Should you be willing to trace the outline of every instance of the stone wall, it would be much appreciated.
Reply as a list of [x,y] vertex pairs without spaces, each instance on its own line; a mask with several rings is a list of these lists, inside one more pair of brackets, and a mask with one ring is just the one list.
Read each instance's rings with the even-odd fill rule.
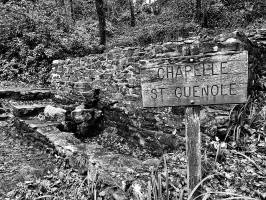
[[[194,37],[183,40],[161,44],[156,44],[145,47],[114,48],[102,54],[64,60],[55,60],[53,63],[53,69],[51,73],[51,84],[57,91],[57,97],[63,99],[67,99],[71,102],[80,102],[87,98],[95,101],[95,90],[100,91],[96,107],[103,110],[106,126],[116,127],[118,134],[132,138],[141,144],[150,148],[160,150],[167,148],[175,148],[179,143],[173,134],[166,135],[163,133],[179,133],[182,137],[184,128],[183,121],[183,108],[152,108],[146,109],[142,107],[142,103],[140,81],[140,72],[141,68],[147,61],[152,62],[153,60],[165,62],[171,60],[171,58],[190,55],[195,55],[223,51],[235,51],[248,50],[249,54],[250,86],[249,92],[253,91],[264,90],[266,85],[264,87],[266,60],[266,51],[265,44],[266,30],[260,30],[248,33],[248,37],[244,34],[240,32],[236,32],[220,35],[214,38],[206,37]],[[224,116],[228,115],[230,109],[229,105],[215,107],[215,112],[209,112],[207,107],[203,108],[201,113],[202,117],[202,126],[209,126],[210,122],[219,118],[219,112]],[[223,119],[221,130],[227,124]],[[215,134],[219,130],[219,126],[215,130]]]

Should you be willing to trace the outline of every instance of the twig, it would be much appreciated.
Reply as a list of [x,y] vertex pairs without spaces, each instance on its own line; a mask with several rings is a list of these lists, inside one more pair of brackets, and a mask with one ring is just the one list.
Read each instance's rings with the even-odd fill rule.
[[250,158],[244,154],[236,151],[235,150],[231,150],[232,153],[236,153],[234,154],[240,155],[244,157],[248,160],[260,171],[261,171],[260,167],[254,162],[256,161],[254,161]]
[[187,200],[192,200],[193,195],[201,184],[206,180],[212,178],[216,175],[219,175],[217,174],[214,174],[210,175],[201,180],[194,188],[189,195]]
[[45,198],[49,198],[49,197],[51,198],[55,198],[57,196],[49,195],[43,195],[45,196],[41,196],[33,199],[36,200]]
[[211,194],[230,195],[234,197],[230,197],[223,199],[220,200],[224,200],[238,199],[253,200],[258,200],[251,197],[244,196],[240,196],[239,194],[227,192],[221,192],[217,191],[219,192],[209,192],[201,194],[194,199],[195,200],[202,196],[206,195],[207,194]]

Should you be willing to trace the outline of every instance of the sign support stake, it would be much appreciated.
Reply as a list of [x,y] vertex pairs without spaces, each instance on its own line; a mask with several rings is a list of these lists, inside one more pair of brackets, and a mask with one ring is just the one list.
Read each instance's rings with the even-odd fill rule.
[[[185,116],[185,122],[186,144],[187,166],[187,176],[189,195],[191,192],[194,188],[201,180],[201,144],[200,123],[200,106],[192,106],[190,107],[186,107]],[[193,199],[199,195],[200,195],[199,189],[193,194],[192,199]],[[200,199],[202,198],[197,198]]]

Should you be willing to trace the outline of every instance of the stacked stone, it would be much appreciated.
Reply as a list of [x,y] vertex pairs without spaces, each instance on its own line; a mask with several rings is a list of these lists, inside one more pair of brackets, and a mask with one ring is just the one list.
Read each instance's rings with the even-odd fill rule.
[[252,48],[250,48],[250,51],[252,51],[252,54],[250,60],[252,60],[252,62],[250,62],[256,66],[253,73],[255,75],[254,79],[255,84],[258,88],[257,89],[265,92],[266,88],[266,41],[266,29],[260,29],[258,30],[254,30],[250,32],[247,33],[248,37],[249,37]]
[[[138,132],[145,138],[150,138],[150,131],[168,133],[172,133],[173,131],[182,132],[183,126],[181,118],[182,112],[173,114],[169,108],[143,109],[142,105],[140,81],[140,71],[143,65],[152,67],[154,63],[172,63],[189,55],[201,55],[223,51],[237,51],[248,50],[249,54],[249,58],[250,78],[251,88],[256,88],[258,84],[255,80],[257,74],[261,72],[265,65],[265,49],[261,44],[264,42],[257,43],[247,38],[243,33],[237,32],[220,35],[214,38],[204,37],[192,37],[188,39],[175,42],[170,42],[162,44],[154,44],[147,47],[140,47],[114,48],[102,54],[64,60],[57,60],[53,62],[53,69],[51,73],[51,83],[59,93],[57,95],[70,97],[70,94],[79,94],[80,98],[73,97],[75,101],[90,97],[85,95],[96,90],[100,90],[99,102],[95,106],[99,109],[105,109],[103,112],[107,120],[109,125],[114,126],[118,129],[118,133],[127,136],[131,136]],[[230,107],[224,105],[225,110],[229,113]],[[265,38],[265,32],[260,30],[260,34]],[[202,115],[211,120],[211,115]],[[157,134],[154,134],[154,140],[158,141]],[[177,120],[180,123],[172,123]],[[220,126],[222,130],[225,126]],[[253,39],[259,38],[254,36]],[[221,120],[223,124],[225,120]]]

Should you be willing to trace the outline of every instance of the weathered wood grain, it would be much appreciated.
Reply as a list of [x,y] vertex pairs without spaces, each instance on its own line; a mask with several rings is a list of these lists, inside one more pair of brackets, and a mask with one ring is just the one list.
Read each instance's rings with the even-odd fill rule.
[[174,59],[176,62],[169,63],[169,60],[158,60],[147,63],[141,70],[141,78],[143,106],[148,107],[174,106],[189,105],[225,104],[226,103],[244,103],[247,99],[248,69],[248,55],[246,51],[241,52],[231,52],[225,53],[209,54],[206,56],[187,56]]
[[[200,107],[196,106],[192,107],[187,107],[186,110],[186,123],[186,131],[185,129],[186,135],[186,145],[187,165],[187,175],[189,194],[193,190],[196,185],[201,181],[201,143],[200,122]],[[196,198],[200,193],[200,187],[194,194],[192,199]]]

